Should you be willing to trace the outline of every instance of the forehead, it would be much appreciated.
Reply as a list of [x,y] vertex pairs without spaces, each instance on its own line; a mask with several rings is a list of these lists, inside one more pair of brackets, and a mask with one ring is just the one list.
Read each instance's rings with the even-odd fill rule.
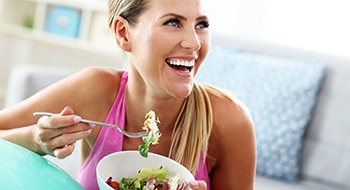
[[186,16],[187,17],[194,16],[194,17],[206,15],[207,14],[206,7],[206,0],[148,0],[149,2],[149,11],[153,13],[153,14],[157,14],[160,15],[170,13],[174,13]]

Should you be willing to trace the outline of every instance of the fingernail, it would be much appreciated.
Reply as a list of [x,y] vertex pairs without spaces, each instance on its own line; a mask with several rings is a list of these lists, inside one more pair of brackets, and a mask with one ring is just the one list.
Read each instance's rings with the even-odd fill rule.
[[73,118],[75,123],[79,123],[81,121],[81,117],[80,116],[76,116]]
[[61,112],[60,111],[61,114],[65,112],[69,107],[70,109],[70,106],[66,106],[66,108],[65,106]]
[[89,135],[91,134],[92,130],[93,129],[90,129],[87,131]]
[[190,181],[191,185],[195,187],[198,187],[199,186],[198,181]]
[[43,127],[47,128],[51,128],[49,118],[49,116],[43,116],[39,119],[38,123],[39,122],[43,124]]
[[94,128],[96,125],[91,123],[89,124],[90,128]]

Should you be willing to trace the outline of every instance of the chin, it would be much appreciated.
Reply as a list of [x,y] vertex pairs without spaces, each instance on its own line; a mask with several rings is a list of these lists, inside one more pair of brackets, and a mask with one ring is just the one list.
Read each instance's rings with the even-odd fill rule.
[[182,85],[177,88],[176,89],[173,93],[170,94],[173,94],[174,97],[178,99],[184,99],[188,97],[191,93],[193,89],[193,83],[190,85]]

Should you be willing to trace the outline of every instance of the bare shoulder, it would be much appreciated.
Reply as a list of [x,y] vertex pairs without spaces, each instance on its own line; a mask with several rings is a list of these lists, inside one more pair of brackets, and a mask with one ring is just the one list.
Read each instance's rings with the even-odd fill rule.
[[[214,125],[221,130],[239,135],[241,136],[240,130],[252,130],[253,124],[250,112],[244,103],[235,97],[231,96],[225,91],[222,95],[210,93],[210,98],[212,106],[214,119]],[[219,92],[220,94],[220,89]]]
[[[112,68],[102,67],[88,67],[54,84],[40,93],[51,93],[55,92],[59,94],[62,99],[68,101],[73,99],[72,103],[80,103],[78,102],[87,103],[84,101],[91,101],[91,104],[97,103],[98,104],[105,99],[108,98],[108,95],[114,95],[118,91],[120,79],[123,72],[116,70]],[[60,93],[63,89],[66,93]]]
[[70,77],[67,78],[67,80],[75,81],[76,82],[72,84],[78,84],[78,83],[83,81],[87,81],[91,82],[90,84],[98,86],[111,85],[119,84],[120,79],[123,73],[123,71],[118,71],[112,68],[104,67],[98,67],[94,66],[96,67],[89,67],[82,70],[74,74]]
[[209,93],[213,111],[213,128],[209,143],[209,150],[208,155],[210,159],[207,164],[212,176],[212,185],[213,189],[253,189],[253,185],[255,172],[256,152],[255,138],[253,121],[249,111],[243,102],[239,101],[238,99],[227,94],[220,94],[220,90],[215,93]]
[[[244,103],[238,99],[226,93],[227,94],[221,95],[215,94],[211,94],[210,97],[213,113],[213,129],[212,134],[215,139],[218,139],[217,143],[222,150],[220,151],[226,151],[225,148],[232,150],[235,146],[243,142],[250,143],[254,143],[254,127],[252,119],[250,112]],[[238,149],[242,146],[238,146],[237,149]]]
[[61,81],[56,85],[64,85],[70,93],[65,99],[70,99],[72,94],[74,95],[72,104],[76,107],[79,114],[90,116],[97,115],[89,112],[93,112],[105,110],[109,110],[109,107],[113,102],[119,90],[120,81],[123,71],[119,71],[112,68],[104,67],[88,67],[76,73],[62,81]]

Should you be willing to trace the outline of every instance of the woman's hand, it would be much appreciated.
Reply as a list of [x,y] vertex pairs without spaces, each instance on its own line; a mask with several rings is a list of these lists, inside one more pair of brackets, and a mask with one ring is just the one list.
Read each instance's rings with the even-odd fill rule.
[[207,188],[206,182],[205,182],[201,180],[196,180],[198,181],[192,181],[189,183],[190,187],[194,190],[206,190]]
[[80,139],[84,138],[91,134],[92,129],[94,126],[86,124],[79,123],[81,119],[79,116],[73,115],[74,113],[71,107],[66,107],[61,111],[60,115],[48,117],[49,116],[44,116],[39,119],[37,123],[37,128],[36,133],[37,141],[43,153],[51,155],[60,159],[62,159],[72,154],[74,150],[75,146],[75,142]]

